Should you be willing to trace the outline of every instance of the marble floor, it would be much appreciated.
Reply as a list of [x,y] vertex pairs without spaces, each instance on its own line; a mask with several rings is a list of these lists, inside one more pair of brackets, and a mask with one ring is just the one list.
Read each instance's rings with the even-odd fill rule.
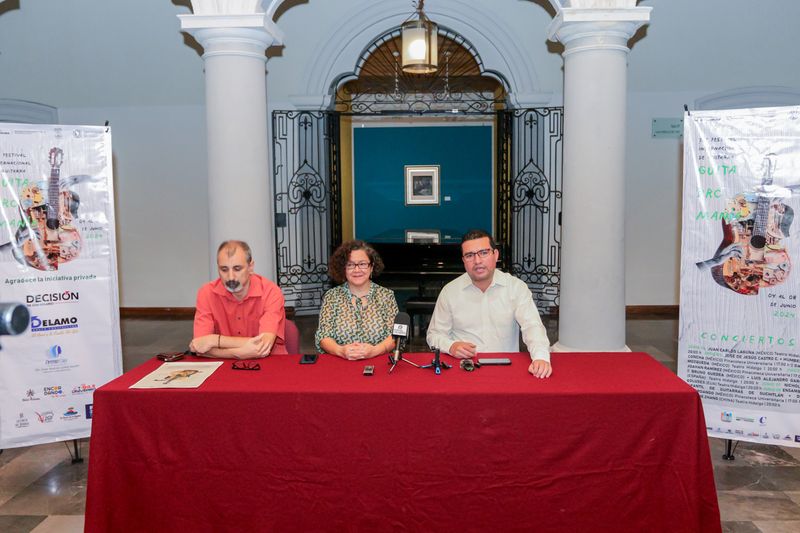
[[[89,438],[81,442],[82,463],[72,464],[73,444],[59,443],[5,450],[0,454],[0,532],[52,532],[65,533],[82,531],[87,477],[87,463],[90,452]],[[722,520],[723,531],[733,533],[800,533],[800,449],[752,444],[741,442],[735,450],[735,461],[723,461],[724,441],[711,438],[710,443]],[[191,321],[126,319],[121,322],[124,370],[131,369],[160,351],[183,350],[191,334]],[[676,370],[678,320],[653,318],[627,321],[627,344],[633,351],[645,351],[672,370]],[[296,321],[301,333],[301,352],[312,351],[316,317],[298,317]],[[549,318],[546,322],[551,341],[557,340],[557,321]]]

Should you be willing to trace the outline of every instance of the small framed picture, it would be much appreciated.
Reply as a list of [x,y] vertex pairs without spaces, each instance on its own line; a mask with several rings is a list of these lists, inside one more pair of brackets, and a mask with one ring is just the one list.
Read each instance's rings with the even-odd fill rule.
[[440,244],[440,232],[437,230],[405,230],[405,243],[430,244]]
[[437,165],[407,165],[405,168],[405,205],[439,205],[439,199],[440,167]]

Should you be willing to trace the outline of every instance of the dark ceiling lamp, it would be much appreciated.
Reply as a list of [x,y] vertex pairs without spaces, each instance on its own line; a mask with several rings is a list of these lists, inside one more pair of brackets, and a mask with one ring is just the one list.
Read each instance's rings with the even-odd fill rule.
[[[402,49],[402,71],[413,74],[429,74],[437,71],[438,63],[438,27],[423,12],[424,0],[418,0],[416,4],[416,13],[408,20],[401,25]],[[412,18],[416,15],[416,19]]]

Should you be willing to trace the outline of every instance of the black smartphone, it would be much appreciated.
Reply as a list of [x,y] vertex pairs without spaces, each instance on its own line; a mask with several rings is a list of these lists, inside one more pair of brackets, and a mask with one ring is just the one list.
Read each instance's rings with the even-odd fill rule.
[[301,364],[312,364],[316,363],[318,358],[318,354],[314,353],[310,354],[303,354],[300,359],[299,362]]

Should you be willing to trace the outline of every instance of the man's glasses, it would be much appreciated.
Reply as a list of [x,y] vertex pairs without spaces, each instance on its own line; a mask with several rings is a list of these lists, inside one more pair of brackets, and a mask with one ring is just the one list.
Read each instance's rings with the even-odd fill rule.
[[231,368],[234,370],[252,370],[256,371],[261,369],[260,363],[251,361],[234,361]]
[[473,260],[476,256],[482,258],[482,259],[487,257],[491,254],[492,250],[491,248],[484,249],[473,252],[468,252],[462,255],[463,259],[468,261]]
[[361,270],[365,270],[371,266],[371,262],[362,261],[362,262],[355,263],[349,262],[345,265],[346,270],[353,270],[357,269]]

